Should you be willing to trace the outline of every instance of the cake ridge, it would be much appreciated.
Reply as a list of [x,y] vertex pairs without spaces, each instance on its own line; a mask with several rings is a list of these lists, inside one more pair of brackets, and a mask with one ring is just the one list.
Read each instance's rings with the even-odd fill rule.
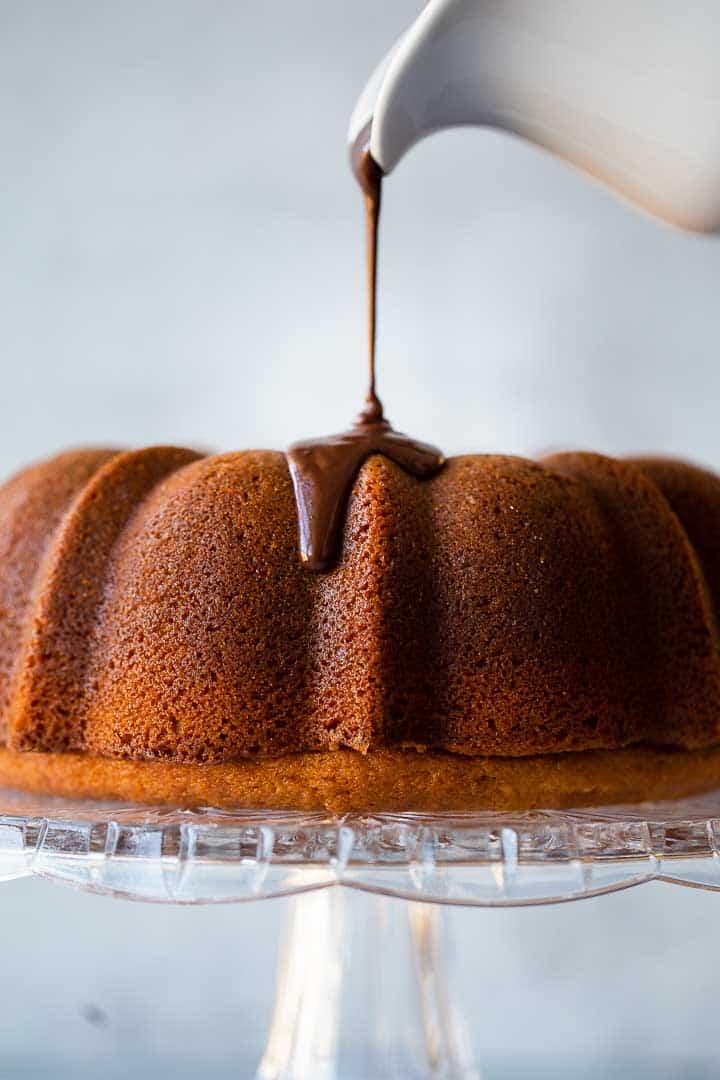
[[[643,714],[655,704],[657,711],[653,735],[658,744],[694,747],[707,744],[709,683],[713,685],[715,702],[720,703],[720,648],[710,595],[699,558],[685,527],[660,488],[634,459],[618,459],[588,451],[557,455],[544,460],[554,468],[565,469],[592,490],[624,546],[632,568],[632,584],[639,603],[638,620],[626,633],[628,644],[635,647],[644,640],[650,651],[637,676],[644,681]],[[648,735],[642,733],[626,742],[647,741]],[[674,633],[674,625],[682,620],[683,636]],[[619,499],[629,495],[634,513]],[[718,717],[718,707],[715,703],[711,711]],[[665,602],[665,611],[656,609]]]
[[[677,494],[667,484],[668,477],[679,473],[685,489],[683,493],[687,498],[687,485],[698,482],[714,487],[717,483],[717,477],[709,470],[667,457],[654,456],[627,459],[643,472],[661,494],[679,523],[692,552],[699,581],[705,594],[710,611],[708,616],[716,643],[720,666],[720,550],[715,543],[709,551],[707,540],[714,530],[708,528],[695,531],[688,520],[683,506],[678,505]],[[715,555],[717,563],[712,581],[709,574],[711,555]],[[716,507],[715,513],[716,521],[712,524],[720,524],[720,507]]]
[[47,460],[31,464],[8,479],[0,489],[4,509],[0,519],[0,669],[0,743],[7,739],[8,718],[22,650],[18,644],[26,638],[34,600],[50,545],[72,501],[102,466],[119,452],[110,448],[85,448],[65,451]]
[[198,456],[192,451],[160,446],[132,451],[118,451],[93,474],[75,496],[50,541],[44,561],[37,575],[45,577],[33,599],[27,633],[18,654],[14,700],[8,716],[8,746],[17,749],[84,749],[85,671],[90,652],[95,618],[103,598],[104,573],[113,544],[146,494],[162,477]]
[[95,754],[142,759],[170,757],[180,761],[221,762],[268,751],[293,752],[312,738],[314,730],[307,679],[309,606],[315,576],[304,573],[297,558],[296,529],[291,483],[284,455],[273,451],[244,451],[209,456],[170,476],[150,493],[116,549],[113,565],[114,582],[97,629],[97,663],[88,719],[88,749]]
[[[351,702],[357,702],[359,729],[354,735],[341,715],[333,718],[340,745],[368,752],[387,743],[427,743],[429,738],[418,739],[416,729],[425,725],[429,709],[418,687],[428,675],[432,654],[428,648],[434,627],[426,620],[425,634],[419,636],[415,608],[432,603],[432,582],[427,571],[428,548],[432,543],[430,503],[432,486],[415,478],[383,454],[368,457],[353,486],[342,547],[344,553],[336,573],[319,577],[315,617],[319,633],[321,663],[332,670],[324,673],[318,688],[321,699],[328,685],[342,673],[346,692],[352,687]],[[350,655],[337,656],[339,640],[333,637],[328,616],[331,607],[339,609],[344,638],[351,636]]]

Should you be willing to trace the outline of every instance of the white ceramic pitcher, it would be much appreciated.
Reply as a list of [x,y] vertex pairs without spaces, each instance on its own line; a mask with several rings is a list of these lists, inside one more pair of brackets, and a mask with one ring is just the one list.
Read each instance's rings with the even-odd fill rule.
[[459,125],[487,125],[520,135],[566,159],[657,216],[688,229],[706,231],[720,230],[720,4],[677,0],[431,0],[372,75],[351,117],[350,142],[372,120],[370,151],[385,173],[390,173],[413,144],[437,130]]

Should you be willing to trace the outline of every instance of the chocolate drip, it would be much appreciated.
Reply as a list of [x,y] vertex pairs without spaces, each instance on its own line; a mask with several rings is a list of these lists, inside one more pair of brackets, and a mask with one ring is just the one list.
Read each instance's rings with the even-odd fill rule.
[[372,454],[382,454],[419,479],[432,476],[442,467],[444,459],[439,450],[394,431],[386,421],[367,422],[361,418],[349,432],[296,444],[287,453],[298,508],[301,560],[310,570],[328,570],[337,559],[340,547],[345,511],[354,479],[363,463]]
[[385,419],[382,404],[376,392],[376,366],[375,361],[378,228],[381,202],[382,171],[370,154],[370,122],[359,135],[351,151],[352,169],[365,196],[367,231],[368,334],[368,388],[364,406],[355,424],[348,432],[292,445],[287,454],[298,511],[301,560],[307,568],[317,571],[328,570],[338,559],[345,513],[353,483],[364,461],[373,454],[381,454],[417,478],[431,477],[445,464],[442,454],[435,448],[394,431]]

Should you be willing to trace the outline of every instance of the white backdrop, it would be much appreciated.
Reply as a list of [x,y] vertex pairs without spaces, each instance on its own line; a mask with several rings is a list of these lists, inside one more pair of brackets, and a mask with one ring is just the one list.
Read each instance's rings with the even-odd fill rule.
[[[219,447],[276,446],[343,426],[360,404],[364,358],[363,231],[361,203],[346,166],[345,128],[355,97],[374,63],[418,10],[416,0],[229,2],[218,0],[0,2],[0,357],[0,470],[4,473],[68,444],[176,442]],[[612,452],[671,451],[720,467],[719,241],[682,234],[640,215],[553,158],[517,141],[482,131],[456,131],[417,147],[386,185],[381,257],[380,390],[395,423],[452,451],[485,450],[527,453],[571,445]],[[18,1062],[29,1053],[53,1075],[82,1048],[89,1072],[118,1063],[130,1040],[151,1071],[164,1055],[232,1064],[245,1076],[260,1037],[270,983],[265,941],[274,939],[282,904],[224,910],[161,911],[79,896],[35,882],[0,887],[0,912],[9,931],[1,964],[0,1075],[26,1075]],[[667,1076],[716,1075],[699,1060],[716,1058],[717,949],[711,929],[718,898],[659,887],[559,910],[456,914],[468,942],[461,977],[484,1040],[495,1052],[577,1062],[585,1053],[670,1060]],[[86,1020],[88,1001],[106,1012],[106,1024]],[[696,1071],[679,1072],[672,1059],[697,1056]],[[147,1020],[147,997],[157,1002],[158,1022]],[[616,1074],[640,1076],[638,1062]]]

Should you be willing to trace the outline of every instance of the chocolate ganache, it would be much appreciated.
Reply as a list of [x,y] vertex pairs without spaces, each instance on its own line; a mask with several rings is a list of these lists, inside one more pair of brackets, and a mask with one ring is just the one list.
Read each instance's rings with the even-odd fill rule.
[[351,430],[340,434],[294,444],[287,454],[298,509],[300,552],[301,561],[309,570],[322,571],[330,569],[339,557],[345,512],[353,482],[364,461],[373,454],[382,454],[416,478],[427,478],[438,472],[444,464],[443,455],[435,448],[395,431],[385,418],[382,404],[376,392],[376,315],[378,231],[382,188],[382,171],[370,153],[370,122],[361,132],[351,150],[352,169],[365,197],[367,230],[368,332],[368,388],[364,406]]

